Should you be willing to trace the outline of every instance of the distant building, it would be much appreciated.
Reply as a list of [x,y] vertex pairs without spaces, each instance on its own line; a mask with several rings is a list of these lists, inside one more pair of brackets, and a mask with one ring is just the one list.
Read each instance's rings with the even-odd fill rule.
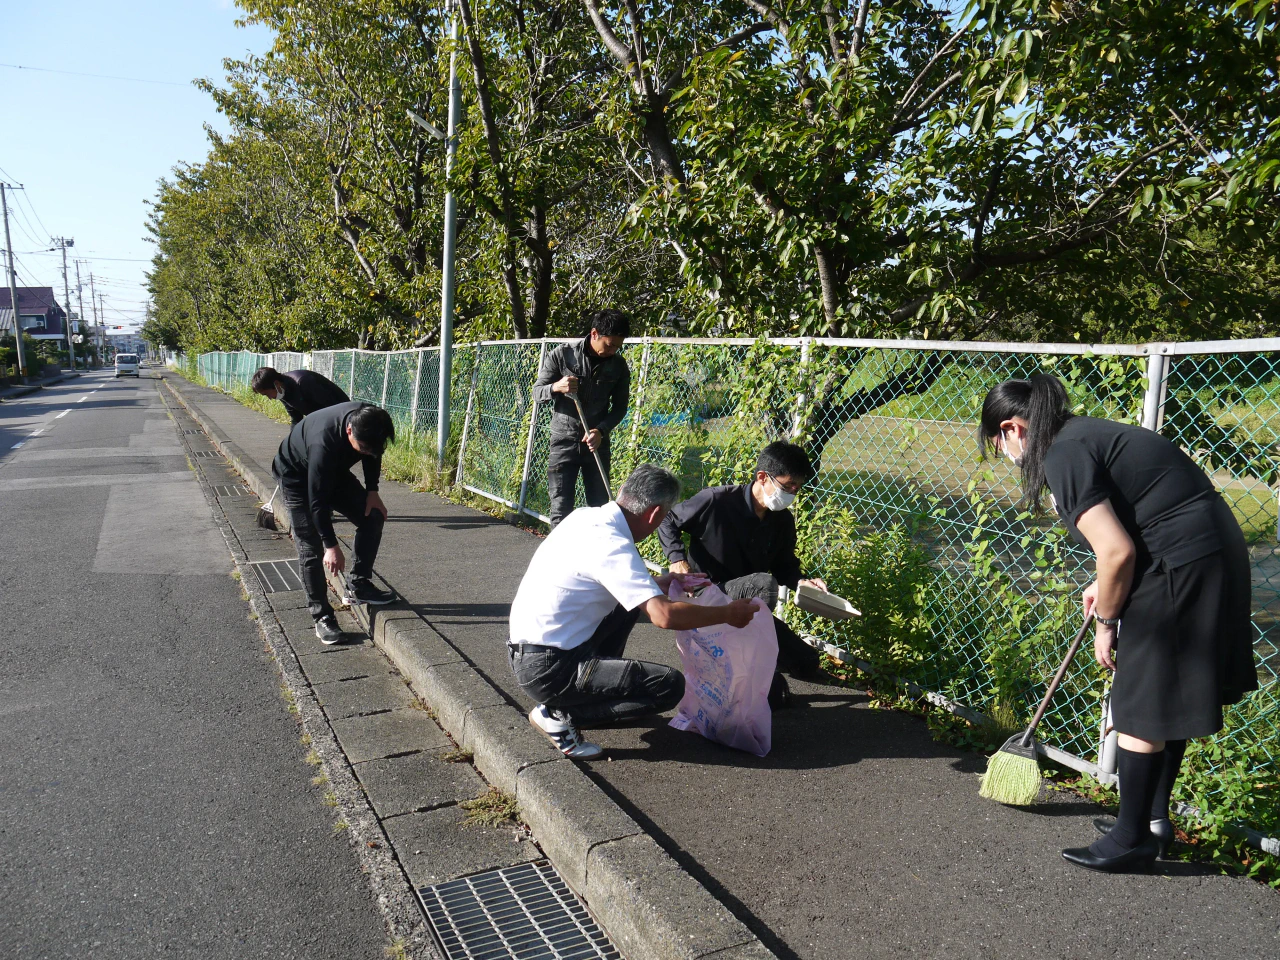
[[[19,324],[23,333],[37,340],[66,340],[67,314],[57,302],[52,287],[17,287]],[[13,333],[13,313],[10,289],[6,286],[0,288],[0,335]]]
[[115,353],[134,353],[144,356],[148,353],[146,341],[137,333],[128,333],[122,334],[108,333],[107,338],[108,344]]

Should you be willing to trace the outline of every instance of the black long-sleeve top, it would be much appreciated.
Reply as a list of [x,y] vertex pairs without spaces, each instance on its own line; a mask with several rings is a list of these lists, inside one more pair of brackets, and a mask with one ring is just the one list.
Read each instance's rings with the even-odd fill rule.
[[580,437],[584,432],[573,401],[569,396],[551,391],[552,385],[570,373],[579,378],[578,397],[587,421],[585,429],[599,429],[606,437],[625,418],[629,397],[630,372],[626,361],[618,354],[605,358],[597,357],[585,337],[582,341],[558,345],[546,354],[533,389],[536,401],[553,403],[552,432],[558,435],[575,433]]
[[283,391],[278,397],[295,425],[307,415],[330,406],[350,402],[350,398],[337,384],[320,374],[310,370],[301,369],[280,373],[280,382],[283,386]]
[[[802,573],[796,553],[795,521],[790,511],[767,511],[762,519],[756,515],[751,494],[751,483],[707,488],[673,508],[658,529],[659,538],[668,562],[687,560],[693,569],[705,573],[717,584],[755,573],[771,573],[781,585],[795,589]],[[686,552],[681,532],[690,533],[690,546]]]
[[280,446],[272,466],[272,473],[286,489],[304,494],[316,529],[326,549],[338,543],[332,520],[332,490],[339,476],[349,471],[358,461],[362,463],[366,492],[378,490],[382,457],[368,457],[355,450],[346,434],[346,427],[353,413],[368,404],[358,401],[350,401],[314,412],[295,425]]

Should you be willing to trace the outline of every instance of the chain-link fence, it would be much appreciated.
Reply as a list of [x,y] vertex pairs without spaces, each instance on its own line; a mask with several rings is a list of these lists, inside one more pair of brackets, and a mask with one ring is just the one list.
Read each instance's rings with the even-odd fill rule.
[[[1019,512],[1017,473],[1005,463],[984,463],[977,456],[976,423],[986,390],[1002,380],[1048,371],[1065,381],[1078,413],[1121,420],[1158,430],[1188,451],[1213,479],[1245,531],[1252,558],[1255,645],[1261,689],[1230,710],[1227,729],[1213,743],[1241,748],[1229,753],[1206,751],[1188,761],[1209,772],[1227,761],[1274,777],[1280,745],[1280,516],[1280,340],[1126,346],[785,339],[769,341],[636,339],[623,348],[632,373],[628,415],[612,436],[615,485],[637,462],[661,463],[681,475],[687,496],[706,485],[746,482],[763,444],[790,436],[807,446],[819,469],[795,508],[806,575],[819,577],[865,612],[862,619],[834,624],[788,608],[786,615],[800,631],[845,649],[921,687],[1014,727],[1027,721],[1074,632],[1079,591],[1091,578],[1092,557],[1067,539],[1060,524]],[[549,504],[545,479],[551,409],[533,400],[532,388],[542,357],[560,341],[485,342],[456,348],[450,413],[457,442],[457,479],[468,489],[545,522]],[[358,398],[386,406],[409,436],[435,433],[438,403],[438,348],[386,354],[347,350],[311,354],[310,365]],[[1096,767],[1106,678],[1083,656],[1071,672],[1038,734],[1059,759],[1106,780],[1109,772]],[[265,363],[287,370],[299,355],[205,354],[199,372],[212,384],[228,389]],[[1280,811],[1271,809],[1258,826],[1275,834]],[[641,546],[648,560],[663,562],[656,541]]]

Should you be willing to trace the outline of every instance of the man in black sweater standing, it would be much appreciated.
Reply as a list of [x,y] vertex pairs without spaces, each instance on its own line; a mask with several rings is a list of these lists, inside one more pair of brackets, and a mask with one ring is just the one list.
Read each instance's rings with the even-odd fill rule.
[[[290,514],[291,527],[298,553],[300,571],[318,639],[329,646],[343,637],[327,595],[326,570],[336,575],[346,570],[346,559],[336,537],[331,516],[336,509],[356,526],[352,568],[346,579],[343,601],[348,604],[386,604],[395,599],[395,593],[377,588],[370,579],[388,512],[378,493],[382,454],[387,442],[394,439],[394,426],[388,412],[376,406],[357,401],[330,406],[305,417],[282,443],[271,467]],[[365,479],[363,487],[350,470],[360,461]]]
[[[548,473],[551,527],[555,527],[574,507],[577,478],[581,472],[587,506],[602,506],[611,499],[592,452],[598,453],[606,473],[610,468],[610,433],[625,417],[629,396],[630,372],[626,362],[618,353],[630,331],[630,318],[619,310],[601,310],[589,317],[589,334],[581,341],[557,346],[546,355],[533,390],[537,402],[553,402]],[[580,421],[572,396],[576,394],[587,422]]]
[[269,399],[280,399],[294,426],[310,413],[335,405],[349,402],[349,397],[338,385],[322,375],[310,370],[296,370],[280,373],[271,367],[265,366],[258,369],[251,379],[250,386],[254,392]]
[[[778,440],[761,451],[753,478],[745,484],[706,488],[688,500],[675,505],[657,531],[672,573],[703,572],[732,598],[760,598],[771,608],[776,604],[780,585],[793,590],[802,582],[826,591],[826,584],[820,579],[802,580],[794,518],[788,509],[797,492],[813,475],[812,463],[801,446]],[[804,680],[820,676],[820,654],[782,621],[775,618],[780,669]],[[780,672],[776,674],[768,699],[775,709],[786,704],[789,690]],[[686,533],[691,538],[687,549],[682,535]]]

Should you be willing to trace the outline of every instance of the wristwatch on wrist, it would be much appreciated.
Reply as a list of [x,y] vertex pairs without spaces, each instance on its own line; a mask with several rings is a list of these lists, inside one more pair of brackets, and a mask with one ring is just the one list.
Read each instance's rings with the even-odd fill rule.
[[1111,617],[1105,617],[1095,614],[1095,621],[1103,625],[1113,627],[1119,625],[1121,621],[1121,616]]

